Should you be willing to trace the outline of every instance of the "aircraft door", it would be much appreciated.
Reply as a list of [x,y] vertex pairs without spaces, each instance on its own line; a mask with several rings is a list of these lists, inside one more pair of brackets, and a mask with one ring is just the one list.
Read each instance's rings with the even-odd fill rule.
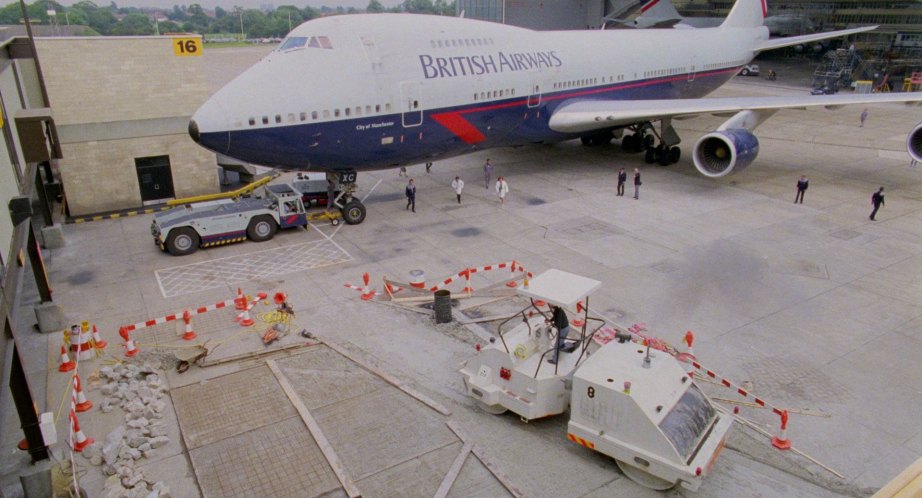
[[529,74],[529,83],[527,105],[530,109],[539,106],[541,102],[541,96],[540,83],[537,74]]
[[414,81],[405,81],[400,83],[401,100],[402,110],[402,121],[403,127],[413,127],[421,125],[423,120],[423,116],[421,100],[421,83]]
[[687,81],[688,83],[692,83],[695,79],[696,73],[695,59],[693,56],[689,62]]

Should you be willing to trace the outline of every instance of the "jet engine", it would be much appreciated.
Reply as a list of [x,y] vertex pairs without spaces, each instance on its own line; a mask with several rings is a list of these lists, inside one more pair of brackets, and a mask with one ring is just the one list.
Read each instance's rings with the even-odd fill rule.
[[922,162],[922,123],[918,123],[915,127],[909,134],[907,138],[907,150],[913,160],[917,162]]
[[[700,173],[711,178],[718,178],[743,169],[750,165],[757,156],[759,151],[758,139],[749,131],[745,129],[726,129],[706,134],[697,141],[693,151],[693,162]],[[918,150],[922,153],[922,132],[920,130]]]

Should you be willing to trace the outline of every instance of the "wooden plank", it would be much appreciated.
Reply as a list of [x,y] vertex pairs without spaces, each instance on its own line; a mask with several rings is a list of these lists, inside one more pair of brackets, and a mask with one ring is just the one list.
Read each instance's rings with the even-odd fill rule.
[[910,494],[914,488],[919,488],[922,483],[922,458],[919,458],[912,464],[906,468],[874,494],[871,498],[887,498],[919,496]]
[[363,368],[378,376],[395,387],[425,404],[434,410],[446,416],[450,416],[452,412],[439,403],[433,400],[424,394],[405,384],[397,378],[370,365],[357,355],[347,350],[341,346],[327,339],[320,339],[323,343],[343,356],[349,359]]
[[300,415],[303,421],[314,438],[347,494],[351,498],[361,498],[361,493],[348,475],[341,461],[328,441],[316,421],[291,386],[289,382],[277,365],[274,360],[268,359],[266,363],[276,377],[280,385]]
[[[481,462],[508,491],[514,498],[524,498],[524,493],[515,487],[507,475],[501,471],[491,459],[478,447],[474,445],[471,451]],[[465,431],[461,428],[459,424],[453,420],[448,420],[447,425],[466,446],[470,440]]]
[[467,441],[463,446],[460,453],[456,458],[443,480],[434,497],[435,498],[446,498],[451,488],[458,476],[468,456],[471,452],[473,448],[473,444]]
[[233,361],[241,360],[268,355],[280,352],[288,352],[294,349],[320,345],[320,342],[305,341],[291,344],[273,349],[266,349],[259,351],[253,351],[213,360],[209,361],[205,360],[200,363],[200,367],[209,367]]

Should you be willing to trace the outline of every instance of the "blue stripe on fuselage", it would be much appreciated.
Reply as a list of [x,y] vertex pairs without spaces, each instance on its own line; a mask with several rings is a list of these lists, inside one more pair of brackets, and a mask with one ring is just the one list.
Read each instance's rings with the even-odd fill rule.
[[[244,161],[271,166],[318,171],[347,169],[366,170],[381,169],[459,155],[479,149],[572,139],[579,135],[555,132],[548,127],[550,117],[561,104],[575,100],[662,100],[703,97],[722,85],[736,74],[738,67],[696,73],[693,78],[688,74],[545,93],[537,107],[529,107],[526,95],[503,100],[423,111],[422,125],[403,127],[402,114],[362,117],[326,122],[231,131],[229,150],[220,152]],[[484,140],[474,144],[466,143],[454,133],[433,120],[431,115],[456,112],[484,134]],[[202,133],[201,144],[208,147],[210,136],[226,140],[227,134],[223,133]]]

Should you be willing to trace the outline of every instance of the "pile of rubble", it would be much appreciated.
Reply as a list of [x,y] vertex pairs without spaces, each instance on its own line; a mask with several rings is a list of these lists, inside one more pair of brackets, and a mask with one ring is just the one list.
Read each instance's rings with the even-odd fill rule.
[[101,392],[106,397],[99,406],[104,413],[110,412],[117,406],[125,412],[125,423],[109,433],[104,444],[95,443],[84,449],[83,454],[93,465],[102,466],[103,473],[108,476],[103,496],[109,498],[170,498],[169,488],[162,482],[152,483],[145,478],[142,470],[136,467],[138,459],[149,458],[159,448],[169,443],[165,427],[161,421],[166,403],[161,400],[166,390],[159,375],[147,362],[140,366],[129,363],[122,363],[116,366],[100,368]]

